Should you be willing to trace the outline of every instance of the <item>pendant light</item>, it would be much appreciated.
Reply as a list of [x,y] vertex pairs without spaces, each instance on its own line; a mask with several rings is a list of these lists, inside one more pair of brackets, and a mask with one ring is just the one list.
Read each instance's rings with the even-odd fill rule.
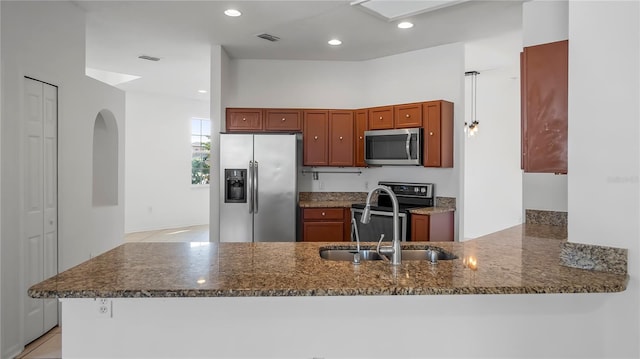
[[471,76],[471,115],[469,121],[464,123],[464,129],[468,137],[472,137],[478,132],[479,126],[479,122],[477,119],[477,76],[480,73],[476,71],[467,71],[464,76]]

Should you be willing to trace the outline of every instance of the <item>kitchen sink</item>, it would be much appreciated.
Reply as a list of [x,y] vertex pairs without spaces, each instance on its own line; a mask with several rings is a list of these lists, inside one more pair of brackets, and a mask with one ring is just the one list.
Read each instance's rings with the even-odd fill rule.
[[[330,260],[341,261],[353,261],[354,257],[353,255],[357,253],[357,249],[320,249],[320,257],[324,259]],[[360,251],[360,260],[382,260],[383,258],[373,249],[365,249]]]
[[[437,254],[437,260],[450,260],[459,258],[455,255],[440,249],[402,249],[401,261],[410,261],[421,260],[430,261],[430,252],[435,251]],[[354,248],[347,248],[345,249],[320,249],[320,257],[327,260],[342,261],[353,261],[354,255],[358,251]],[[373,249],[360,249],[360,261],[379,260],[384,259]]]

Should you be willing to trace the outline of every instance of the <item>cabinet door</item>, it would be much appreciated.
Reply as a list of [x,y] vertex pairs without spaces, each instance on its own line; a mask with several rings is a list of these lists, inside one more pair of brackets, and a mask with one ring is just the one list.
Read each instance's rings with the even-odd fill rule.
[[354,130],[353,111],[330,111],[329,116],[329,132],[330,136],[329,143],[329,166],[354,166],[354,156],[353,151],[354,147],[353,143],[354,135]]
[[302,130],[302,120],[301,111],[297,110],[277,109],[269,109],[265,111],[265,131],[280,131],[285,132],[287,131],[298,132]]
[[343,241],[344,225],[343,221],[321,222],[323,221],[309,222],[305,221],[303,225],[303,241],[308,242],[339,242]]
[[435,213],[430,215],[429,222],[429,241],[433,242],[450,241],[454,241],[454,212],[446,212],[444,213]]
[[409,128],[422,127],[423,122],[422,111],[422,103],[413,103],[415,104],[410,104],[394,106],[395,116],[395,128]]
[[523,69],[521,78],[523,82],[523,126],[522,131],[524,135],[523,148],[523,159],[525,172],[547,173],[567,173],[568,95],[568,40],[534,46],[525,47],[522,61]]
[[357,110],[355,113],[355,138],[354,142],[355,148],[355,166],[360,167],[366,167],[365,158],[364,137],[364,133],[367,129],[368,110]]
[[440,114],[441,107],[440,102],[435,101],[433,102],[428,102],[423,105],[423,109],[426,119],[426,126],[424,130],[424,150],[423,154],[424,158],[423,162],[425,167],[440,167],[441,165],[441,118]]
[[411,241],[429,241],[428,233],[429,234],[429,215],[423,215],[411,214]]
[[247,108],[226,108],[226,131],[230,132],[237,131],[242,132],[261,131],[263,128],[262,117],[263,109]]
[[411,241],[429,241],[433,242],[438,241],[454,241],[454,212],[445,212],[443,213],[433,213],[429,215],[425,215],[411,214]]
[[423,103],[423,119],[424,129],[423,162],[425,167],[453,167],[453,103],[446,101],[432,101]]
[[306,166],[326,166],[328,163],[328,111],[317,110],[310,110],[308,111],[304,111],[303,118],[303,164]]
[[394,116],[393,106],[383,106],[369,109],[368,124],[369,130],[388,129],[394,129]]

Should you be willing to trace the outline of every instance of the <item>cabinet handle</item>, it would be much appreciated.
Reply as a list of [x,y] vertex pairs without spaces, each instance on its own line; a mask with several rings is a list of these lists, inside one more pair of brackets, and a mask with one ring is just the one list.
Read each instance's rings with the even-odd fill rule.
[[405,115],[406,118],[410,118],[410,115],[408,114]]
[[361,136],[358,138],[361,140],[364,138]]
[[283,117],[281,121],[284,122],[287,120],[284,118]]
[[433,132],[429,132],[429,135],[432,136],[433,136]]
[[343,140],[343,136],[340,136],[339,139],[340,140],[342,141]]
[[318,136],[314,136],[314,140],[318,140]]
[[242,121],[246,121],[246,118],[243,117]]
[[320,215],[325,216],[325,212],[321,212],[323,213]]
[[381,116],[378,118],[381,120],[383,120],[383,117]]

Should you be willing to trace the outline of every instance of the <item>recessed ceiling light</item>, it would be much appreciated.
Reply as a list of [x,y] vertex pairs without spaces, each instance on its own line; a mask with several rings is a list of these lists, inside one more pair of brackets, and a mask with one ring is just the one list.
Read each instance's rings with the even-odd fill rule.
[[198,90],[199,93],[204,94],[208,92],[207,90]]
[[413,23],[409,22],[401,22],[396,26],[401,29],[405,29],[412,28],[414,26]]
[[328,44],[333,46],[337,46],[342,44],[342,41],[341,41],[337,39],[332,39],[328,41]]
[[231,17],[237,17],[242,15],[242,14],[239,10],[233,9],[228,9],[224,11],[224,14]]

